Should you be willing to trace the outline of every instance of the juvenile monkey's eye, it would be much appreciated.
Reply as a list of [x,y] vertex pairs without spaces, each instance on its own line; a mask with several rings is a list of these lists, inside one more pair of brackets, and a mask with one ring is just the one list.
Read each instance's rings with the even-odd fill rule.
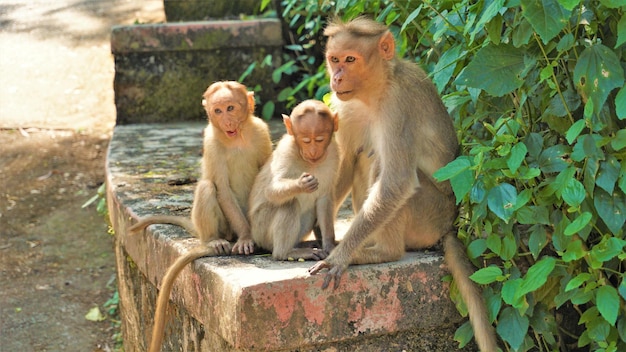
[[346,62],[348,62],[348,63],[356,61],[356,58],[353,56],[347,56],[346,58]]
[[213,111],[217,114],[219,114],[223,111],[220,109],[216,109]]
[[339,59],[337,57],[333,56],[331,58],[330,56],[330,61],[334,63],[338,63],[339,61]]
[[227,107],[227,111],[233,111],[234,110],[234,106],[232,105],[231,105]]

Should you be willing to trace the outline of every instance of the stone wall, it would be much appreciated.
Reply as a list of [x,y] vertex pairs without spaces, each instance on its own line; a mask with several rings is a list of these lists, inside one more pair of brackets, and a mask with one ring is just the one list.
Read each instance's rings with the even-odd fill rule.
[[270,73],[280,65],[282,44],[281,25],[275,18],[243,21],[221,21],[159,24],[113,27],[111,37],[111,49],[115,59],[115,79],[114,83],[117,124],[205,120],[206,116],[201,105],[202,95],[207,86],[218,80],[237,80],[253,62],[261,62],[268,54],[273,58],[271,66],[258,66],[244,82],[250,89],[256,86],[263,87],[257,97],[263,102],[274,100],[277,95]]

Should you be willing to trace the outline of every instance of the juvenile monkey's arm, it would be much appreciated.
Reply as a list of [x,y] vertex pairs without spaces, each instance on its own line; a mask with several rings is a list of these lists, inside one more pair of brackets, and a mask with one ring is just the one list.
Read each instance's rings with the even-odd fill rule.
[[304,173],[297,179],[277,178],[273,179],[266,191],[266,196],[269,201],[277,205],[283,204],[289,201],[299,194],[305,192],[312,192],[317,190],[319,183],[316,177],[307,173]]

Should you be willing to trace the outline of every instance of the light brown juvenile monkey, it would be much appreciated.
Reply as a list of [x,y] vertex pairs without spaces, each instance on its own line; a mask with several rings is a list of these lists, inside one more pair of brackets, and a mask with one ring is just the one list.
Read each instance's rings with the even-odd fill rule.
[[[254,250],[250,226],[246,216],[249,195],[258,172],[271,154],[272,148],[268,125],[254,114],[254,95],[238,82],[227,81],[212,83],[205,92],[203,102],[209,123],[204,132],[202,167],[202,177],[196,188],[192,207],[191,220],[185,217],[158,215],[144,218],[130,228],[130,232],[137,232],[152,224],[167,223],[181,226],[199,238],[201,244],[176,260],[165,274],[157,302],[150,352],[159,351],[162,343],[166,309],[173,282],[184,267],[195,259],[205,256],[222,255],[231,253],[251,254]],[[238,236],[237,242],[231,249],[231,245],[234,235]]]
[[482,351],[497,351],[497,345],[494,330],[487,317],[487,311],[479,289],[469,278],[473,270],[461,242],[457,239],[454,224],[457,213],[454,197],[449,182],[437,182],[432,174],[456,157],[459,147],[453,124],[435,88],[423,70],[414,63],[396,58],[394,38],[386,26],[365,18],[358,18],[350,22],[333,21],[324,31],[327,37],[326,60],[333,93],[332,104],[341,118],[337,139],[344,154],[335,193],[339,204],[351,190],[356,217],[343,239],[329,256],[309,269],[312,275],[329,268],[323,283],[325,289],[334,279],[337,288],[341,276],[350,264],[380,263],[398,260],[404,255],[406,249],[419,249],[431,247],[443,238],[445,260],[468,308],[477,343]]
[[[338,126],[338,118],[324,103],[314,100],[306,100],[295,107],[290,116],[282,115],[288,133],[281,139],[271,157],[257,177],[250,196],[249,216],[255,244],[272,252],[273,258],[277,260],[295,259],[312,260],[324,259],[335,246],[334,221],[334,203],[333,190],[340,159],[338,148],[333,136]],[[321,231],[322,250],[311,248],[294,248],[310,232],[317,223]]]

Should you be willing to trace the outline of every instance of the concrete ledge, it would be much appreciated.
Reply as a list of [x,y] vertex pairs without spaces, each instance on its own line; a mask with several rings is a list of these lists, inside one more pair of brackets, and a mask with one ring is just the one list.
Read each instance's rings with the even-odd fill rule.
[[238,80],[251,64],[262,62],[268,55],[272,58],[270,65],[258,65],[243,82],[251,90],[257,88],[259,101],[263,103],[272,100],[278,93],[271,78],[273,70],[281,64],[282,43],[281,24],[276,18],[240,21],[221,21],[121,26],[113,27],[111,35],[111,50],[115,58],[115,77],[114,86],[118,125],[122,124],[205,120],[205,114],[201,105],[202,95],[208,85],[219,80]]
[[[402,351],[451,351],[458,347],[451,337],[462,320],[448,296],[448,285],[441,280],[446,273],[441,253],[408,253],[401,261],[386,264],[351,266],[343,278],[338,290],[321,290],[323,276],[308,276],[307,269],[312,263],[276,262],[266,256],[202,258],[183,270],[174,287],[166,331],[164,350],[197,351]],[[109,148],[107,163],[107,198],[110,215],[116,235],[116,251],[125,351],[142,351],[146,349],[152,324],[157,289],[166,269],[179,256],[198,242],[176,226],[162,225],[151,226],[146,233],[131,236],[126,233],[127,227],[138,217],[156,213],[189,215],[193,193],[194,184],[175,185],[179,181],[198,177],[202,124],[141,124],[116,127]],[[349,220],[338,221],[338,232],[342,234]]]
[[206,50],[242,48],[254,47],[260,44],[267,46],[283,46],[280,23],[277,19],[258,19],[245,21],[234,20],[208,21],[120,26],[112,26],[111,39],[111,50],[114,55],[129,53],[173,51]]

